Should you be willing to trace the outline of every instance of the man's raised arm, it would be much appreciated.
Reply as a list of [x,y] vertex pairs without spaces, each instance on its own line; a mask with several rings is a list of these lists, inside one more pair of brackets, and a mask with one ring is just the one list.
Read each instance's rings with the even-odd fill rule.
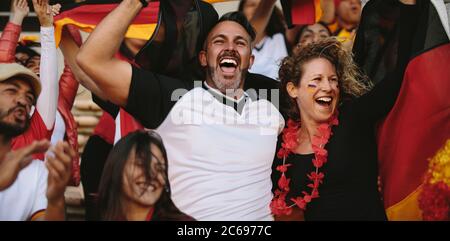
[[83,71],[92,78],[92,79],[111,102],[121,106],[126,106],[128,99],[128,94],[132,76],[132,68],[130,64],[115,58],[114,55],[119,51],[120,45],[130,24],[142,8],[142,3],[138,0],[123,0],[118,6],[102,20],[83,45],[77,57],[77,62]]

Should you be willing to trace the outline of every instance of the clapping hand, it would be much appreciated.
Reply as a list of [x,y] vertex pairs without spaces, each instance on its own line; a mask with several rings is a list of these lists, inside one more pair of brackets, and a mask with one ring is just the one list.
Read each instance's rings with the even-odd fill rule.
[[33,154],[42,153],[46,151],[49,148],[50,144],[47,140],[43,140],[39,141],[36,141],[29,145],[19,149],[12,151],[8,152],[0,162],[0,190],[6,189],[8,187],[16,180],[17,176],[21,170],[30,164],[33,159],[32,156]]
[[46,160],[46,166],[48,170],[48,177],[47,198],[49,203],[56,202],[60,201],[64,199],[64,195],[65,189],[69,182],[71,178],[72,166],[72,161],[75,156],[75,151],[71,148],[67,142],[62,142],[60,141],[53,147],[49,150],[54,154],[47,155]]

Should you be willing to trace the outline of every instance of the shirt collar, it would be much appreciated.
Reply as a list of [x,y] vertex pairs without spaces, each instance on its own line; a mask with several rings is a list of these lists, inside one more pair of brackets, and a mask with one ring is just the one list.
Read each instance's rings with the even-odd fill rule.
[[210,93],[214,98],[223,104],[229,106],[233,108],[240,114],[242,113],[243,108],[245,104],[249,98],[248,94],[244,91],[242,96],[238,99],[237,100],[224,94],[218,90],[209,86],[206,82],[207,81],[204,81],[202,87]]
[[224,97],[227,100],[238,103],[242,101],[243,99],[248,97],[248,94],[244,91],[242,96],[238,99],[237,100],[224,94],[218,90],[209,86],[206,82],[205,80],[203,83],[206,90],[210,91],[216,98],[216,96],[223,99]]

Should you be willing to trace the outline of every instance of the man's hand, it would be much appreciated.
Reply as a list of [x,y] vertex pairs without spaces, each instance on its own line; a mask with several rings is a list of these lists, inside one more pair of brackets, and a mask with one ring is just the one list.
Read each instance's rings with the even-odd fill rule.
[[52,15],[53,16],[55,16],[59,14],[60,13],[61,5],[59,4],[53,4],[55,5],[51,5],[50,8]]
[[47,193],[46,193],[49,205],[58,204],[64,201],[64,195],[65,189],[69,182],[71,178],[72,164],[72,160],[75,156],[75,151],[71,148],[67,142],[63,142],[59,141],[54,147],[50,148],[54,155],[47,155],[46,166],[48,170],[48,182]]
[[9,21],[17,25],[22,25],[23,20],[28,14],[30,9],[26,0],[13,0],[11,6],[11,10],[10,17]]
[[7,153],[3,159],[4,160],[0,160],[0,190],[6,189],[8,187],[15,181],[20,171],[31,163],[33,154],[42,153],[46,151],[49,148],[50,144],[47,140],[43,140],[39,141],[36,141],[29,145],[20,149]]
[[44,27],[49,27],[53,26],[53,18],[52,7],[48,4],[49,0],[32,0],[34,9],[38,17],[41,26]]

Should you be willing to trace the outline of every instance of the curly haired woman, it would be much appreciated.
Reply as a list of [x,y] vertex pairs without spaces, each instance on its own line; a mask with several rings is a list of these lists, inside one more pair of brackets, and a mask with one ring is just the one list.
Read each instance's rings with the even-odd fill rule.
[[[323,220],[386,220],[386,216],[377,185],[378,173],[375,129],[376,123],[388,114],[395,102],[402,82],[402,67],[398,69],[372,89],[367,84],[367,79],[354,64],[351,54],[344,49],[339,41],[332,38],[323,40],[300,47],[299,51],[293,55],[284,59],[279,72],[281,81],[281,96],[286,103],[284,110],[289,119],[287,127],[283,132],[278,153],[273,165],[274,198],[271,204],[272,211],[279,220],[288,219]],[[405,66],[401,62],[399,66]]]

